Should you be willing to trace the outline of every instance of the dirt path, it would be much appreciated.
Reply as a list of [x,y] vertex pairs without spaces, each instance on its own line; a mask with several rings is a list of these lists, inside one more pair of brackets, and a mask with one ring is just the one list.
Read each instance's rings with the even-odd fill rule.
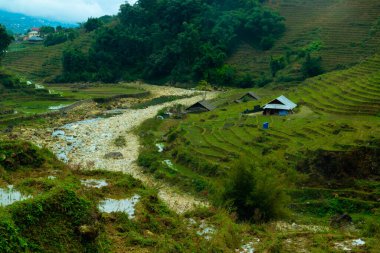
[[[69,164],[76,165],[89,169],[94,168],[127,173],[140,180],[148,186],[158,189],[158,196],[172,209],[178,213],[182,213],[192,209],[194,206],[207,205],[208,204],[190,195],[184,193],[162,182],[158,182],[151,175],[143,173],[141,168],[136,163],[139,153],[140,144],[139,139],[132,131],[146,120],[155,117],[159,110],[165,107],[175,104],[189,105],[202,99],[202,96],[198,96],[179,100],[139,110],[129,110],[122,114],[114,117],[102,119],[83,124],[79,123],[74,123],[67,127],[61,128],[65,135],[71,137],[67,139],[56,137],[47,142],[50,149],[59,156],[61,151],[66,149],[66,154]],[[166,87],[164,88],[144,85],[144,87],[157,95],[188,95],[195,93],[192,91]],[[119,148],[112,143],[117,137],[122,135],[126,137],[127,143],[125,147]],[[111,159],[105,159],[104,156],[111,152],[121,152],[124,158],[119,160]],[[208,93],[207,98],[215,97],[216,93]]]

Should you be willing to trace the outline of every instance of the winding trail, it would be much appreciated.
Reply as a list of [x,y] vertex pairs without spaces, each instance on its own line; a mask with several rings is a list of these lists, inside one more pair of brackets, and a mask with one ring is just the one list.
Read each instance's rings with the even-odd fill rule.
[[[135,178],[140,180],[147,186],[157,189],[159,198],[165,202],[171,209],[180,214],[190,210],[197,206],[207,206],[207,203],[195,197],[185,193],[161,181],[156,180],[149,174],[143,173],[142,169],[135,163],[139,154],[140,144],[139,139],[133,130],[140,125],[147,119],[155,117],[160,109],[176,104],[190,105],[202,99],[201,94],[196,96],[162,104],[138,110],[128,110],[120,115],[91,122],[91,124],[79,124],[73,123],[69,130],[65,129],[66,135],[74,136],[76,142],[81,144],[71,148],[69,147],[73,144],[66,140],[57,138],[53,138],[48,142],[48,146],[52,151],[58,155],[61,150],[66,148],[71,151],[67,152],[68,164],[74,165],[86,169],[102,169],[110,171],[120,171],[131,175]],[[147,88],[156,95],[162,95],[163,91],[166,95],[196,95],[194,91],[165,87],[165,92],[162,87],[148,86]],[[127,142],[125,147],[119,148],[113,144],[114,139],[121,135],[125,136]],[[111,152],[119,152],[123,154],[124,159],[105,159],[104,156]],[[217,93],[207,93],[207,99],[214,97]]]

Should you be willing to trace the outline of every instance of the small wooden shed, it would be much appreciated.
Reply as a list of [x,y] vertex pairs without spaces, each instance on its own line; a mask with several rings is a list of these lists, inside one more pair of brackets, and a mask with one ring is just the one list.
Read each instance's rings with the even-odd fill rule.
[[199,113],[211,111],[217,108],[208,102],[204,100],[196,103],[187,108],[186,111],[188,113]]
[[238,103],[251,101],[255,101],[260,99],[260,97],[256,94],[253,92],[248,92],[246,93],[241,97],[237,100],[235,101]]

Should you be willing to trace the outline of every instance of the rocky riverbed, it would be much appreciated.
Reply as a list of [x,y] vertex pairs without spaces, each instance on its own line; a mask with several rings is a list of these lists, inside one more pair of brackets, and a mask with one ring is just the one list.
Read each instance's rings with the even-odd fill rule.
[[[48,136],[35,140],[42,146],[46,146],[54,152],[58,158],[71,165],[86,169],[102,169],[112,171],[120,171],[131,175],[140,180],[147,185],[158,189],[160,198],[167,203],[167,205],[178,213],[182,213],[189,210],[195,206],[204,205],[208,204],[169,186],[162,182],[156,180],[148,174],[144,174],[141,168],[138,167],[136,163],[139,153],[140,145],[139,138],[132,131],[146,120],[155,117],[160,109],[176,104],[190,105],[202,99],[204,95],[200,95],[193,91],[167,87],[163,88],[159,87],[143,85],[143,88],[148,89],[157,96],[172,94],[179,95],[195,95],[191,97],[142,109],[135,110],[131,109],[123,111],[123,113],[109,118],[104,118],[75,122],[62,126],[50,132]],[[118,147],[113,144],[114,140],[120,136],[125,136],[126,144],[124,147]],[[208,93],[207,98],[213,98],[217,93]],[[116,160],[106,154],[118,154]]]

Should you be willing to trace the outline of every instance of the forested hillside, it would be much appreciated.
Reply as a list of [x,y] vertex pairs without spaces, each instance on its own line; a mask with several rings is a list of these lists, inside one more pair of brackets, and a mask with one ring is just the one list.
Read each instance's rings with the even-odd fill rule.
[[[118,16],[113,19],[90,19],[88,31],[94,31],[81,36],[76,41],[86,41],[85,46],[77,42],[46,48],[40,47],[11,51],[6,56],[4,62],[9,69],[17,73],[23,73],[30,78],[38,80],[55,81],[96,81],[100,80],[108,82],[142,79],[152,82],[174,82],[195,83],[203,79],[213,84],[217,84],[246,87],[251,86],[262,86],[271,82],[294,83],[319,74],[352,66],[377,52],[380,39],[379,22],[380,5],[376,1],[366,0],[356,1],[352,0],[312,1],[287,0],[255,1],[151,1],[145,0],[134,6],[123,5]],[[91,44],[92,38],[95,42]]]
[[282,17],[257,1],[234,1],[230,0],[218,1],[176,0],[166,1],[144,0],[133,6],[128,4],[122,5],[116,22],[98,29],[95,42],[87,55],[74,48],[65,52],[63,57],[64,71],[61,81],[91,80],[114,81],[122,79],[141,79],[159,81],[181,82],[198,81],[204,79],[216,84],[227,85],[250,86],[252,81],[248,75],[237,76],[234,69],[224,63],[239,43],[244,42],[248,43],[259,50],[266,50],[272,47],[274,43],[283,33],[285,29]]

